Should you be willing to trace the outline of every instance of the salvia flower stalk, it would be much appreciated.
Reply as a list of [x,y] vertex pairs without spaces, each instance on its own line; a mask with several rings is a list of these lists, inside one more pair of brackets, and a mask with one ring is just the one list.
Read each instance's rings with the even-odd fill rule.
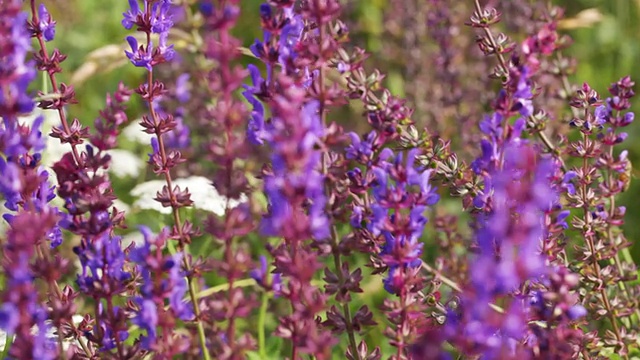
[[[149,114],[143,116],[140,124],[145,132],[154,136],[151,141],[152,152],[149,156],[149,163],[156,174],[163,174],[167,184],[157,194],[156,200],[165,207],[171,207],[174,221],[170,237],[178,242],[179,248],[183,252],[196,233],[189,221],[182,221],[179,210],[192,204],[189,191],[173,185],[171,170],[180,163],[185,161],[179,150],[169,150],[165,145],[165,135],[175,130],[178,125],[173,115],[158,111],[156,100],[160,99],[167,92],[164,83],[153,78],[153,71],[155,66],[172,60],[175,56],[174,45],[167,43],[170,29],[174,25],[173,20],[176,10],[175,5],[168,1],[143,1],[142,9],[137,0],[129,1],[130,9],[123,14],[122,25],[127,29],[131,29],[135,24],[136,30],[144,34],[146,39],[145,43],[139,45],[137,39],[129,35],[126,40],[131,47],[131,51],[125,51],[126,55],[133,65],[147,69],[147,81],[137,88],[136,92],[147,103]],[[196,297],[196,285],[190,256],[181,256],[188,282],[189,293],[194,309],[195,320],[203,356],[206,360],[210,358],[206,343],[203,323],[200,318],[200,306]],[[151,37],[155,33],[158,37],[158,43],[154,46]]]

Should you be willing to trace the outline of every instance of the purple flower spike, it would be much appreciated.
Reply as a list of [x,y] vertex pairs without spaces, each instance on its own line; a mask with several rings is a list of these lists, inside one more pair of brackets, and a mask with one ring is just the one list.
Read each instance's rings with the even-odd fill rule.
[[383,280],[386,291],[398,295],[415,274],[414,270],[420,268],[423,244],[420,240],[424,227],[428,220],[424,214],[428,206],[435,204],[439,198],[433,187],[429,183],[431,171],[420,168],[415,165],[416,151],[410,151],[405,162],[401,153],[373,169],[376,181],[373,191],[375,201],[371,206],[373,215],[368,224],[368,229],[375,235],[380,234],[384,237],[385,242],[380,253],[380,258],[389,269],[388,276]]
[[[134,299],[140,307],[133,321],[146,331],[146,335],[142,339],[142,344],[145,349],[152,350],[160,341],[156,332],[157,323],[160,316],[169,316],[175,319],[192,320],[194,315],[190,304],[183,301],[184,297],[187,292],[187,286],[184,273],[180,267],[183,254],[167,255],[163,254],[163,250],[169,237],[168,229],[163,229],[158,235],[154,235],[147,226],[139,226],[144,238],[144,242],[130,251],[130,259],[138,265],[138,270],[141,275],[140,296]],[[169,312],[164,311],[165,302],[169,302]]]
[[[513,356],[516,352],[516,346],[530,335],[530,317],[536,316],[546,317],[548,299],[543,301],[544,292],[533,292],[528,302],[515,298],[504,314],[498,314],[488,306],[510,296],[527,283],[547,284],[549,292],[554,292],[557,281],[565,281],[570,275],[562,276],[555,270],[548,266],[546,257],[540,250],[548,235],[545,217],[558,200],[558,194],[551,182],[557,166],[550,159],[541,159],[532,146],[520,144],[505,147],[504,168],[487,173],[491,177],[492,199],[491,210],[478,216],[476,235],[478,253],[470,267],[470,279],[469,290],[462,293],[460,306],[448,314],[445,330],[450,342],[464,348],[473,349],[471,353],[488,358],[497,358],[503,355]],[[574,320],[584,315],[580,306],[576,306],[567,312],[568,320]],[[556,218],[559,226],[565,227],[569,211],[559,213]],[[534,326],[539,337],[549,335]],[[567,295],[569,286],[563,285],[562,294]],[[570,180],[573,175],[568,175],[565,180]]]

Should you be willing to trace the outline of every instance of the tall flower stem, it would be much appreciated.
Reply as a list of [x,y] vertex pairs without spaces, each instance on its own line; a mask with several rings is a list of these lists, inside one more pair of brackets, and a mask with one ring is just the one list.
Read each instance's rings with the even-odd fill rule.
[[[41,54],[45,64],[49,64],[51,62],[42,32],[38,32],[36,37],[41,50]],[[57,107],[58,114],[65,133],[70,133],[70,127],[63,108],[62,104]],[[47,74],[51,84],[54,93],[61,95],[57,80],[55,76],[55,72],[51,70],[44,70]],[[40,21],[34,0],[30,0],[30,4],[32,19],[36,24]],[[77,149],[77,145],[75,143],[71,143],[72,151],[74,159],[80,167],[82,164],[82,160]]]
[[258,344],[259,354],[261,359],[266,360],[267,358],[266,347],[265,334],[266,314],[268,309],[269,299],[269,293],[265,290],[262,295],[261,304],[259,311],[258,318]]
[[[598,252],[595,245],[594,235],[591,229],[591,221],[590,206],[588,200],[588,183],[582,180],[581,188],[583,203],[584,228],[585,230],[584,236],[591,255],[592,268],[597,279],[602,279],[600,266],[597,257]],[[606,288],[599,286],[598,293],[599,293],[603,304],[607,312],[607,315],[611,323],[616,339],[621,346],[625,347],[623,338],[620,331],[616,314],[612,311],[612,307],[606,292]],[[583,158],[582,169],[582,174],[588,174],[590,166],[586,154]],[[589,148],[589,139],[586,133],[581,132],[584,150]],[[586,120],[589,115],[587,106],[584,116]],[[621,355],[626,359],[629,358],[625,350]]]
[[[211,359],[206,343],[206,338],[203,324],[200,315],[200,310],[197,297],[197,290],[188,256],[183,256],[183,265],[185,268],[190,298],[193,305],[198,334],[202,352],[205,360]],[[164,175],[172,205],[172,212],[175,228],[178,233],[179,239],[179,249],[187,254],[188,248],[186,239],[189,235],[183,233],[183,228],[178,207],[174,204],[178,203],[173,189],[173,182],[169,169],[164,172]],[[163,164],[167,164],[167,157],[166,150],[162,135],[159,129],[156,129],[156,133],[159,151]],[[147,100],[151,117],[154,123],[159,123],[157,115],[154,109],[153,99],[150,95]],[[153,71],[148,71],[147,85],[150,92],[153,85]],[[150,33],[147,33],[147,47],[150,43]]]
[[[621,274],[623,270],[620,254],[621,253],[627,258],[632,258],[628,246],[618,251],[617,250],[611,260]],[[563,90],[566,95],[566,99],[570,99],[572,91],[572,87],[569,81],[567,73],[562,68],[559,74],[563,86]],[[621,290],[624,291],[627,297],[631,298],[632,294],[624,281],[619,281],[618,285]],[[613,215],[615,208],[615,196],[612,195],[609,199],[609,215]],[[567,62],[559,50],[556,54],[556,61],[560,64]],[[608,237],[610,242],[614,243],[612,227],[608,225]],[[606,176],[609,187],[613,183],[612,172],[609,172]],[[613,145],[608,145],[607,149],[609,157],[613,160]],[[571,107],[572,113],[574,117],[578,118],[580,115],[578,108]],[[635,306],[634,311],[637,321],[640,321],[640,308],[636,307]]]
[[[625,252],[629,254],[629,247],[625,247],[619,251],[616,251],[614,257],[609,261],[614,265],[621,275],[623,275],[624,271],[620,257],[620,252]],[[615,194],[611,194],[607,197],[609,201],[609,216],[615,216],[616,202]],[[608,169],[606,176],[606,184],[608,188],[612,188],[615,180],[614,177],[614,170]],[[610,242],[615,244],[614,226],[610,224],[607,224],[607,236]],[[621,290],[624,291],[627,297],[631,298],[632,296],[624,281],[619,281],[618,285]],[[614,159],[613,145],[607,145],[606,150],[610,159]],[[636,305],[634,308],[634,312],[637,321],[640,321],[640,310]],[[620,111],[617,111],[616,117],[620,117]]]
[[[35,99],[43,109],[57,109],[61,127],[53,128],[52,137],[60,138],[62,143],[68,142],[71,146],[71,152],[68,158],[64,158],[53,166],[58,175],[58,180],[62,181],[60,175],[55,167],[64,168],[61,172],[69,181],[73,172],[83,172],[87,177],[87,166],[94,154],[89,148],[86,154],[89,159],[87,163],[77,149],[77,145],[81,144],[84,138],[88,137],[88,129],[81,127],[76,119],[70,126],[64,111],[64,106],[75,102],[73,88],[62,83],[58,84],[55,74],[61,72],[60,63],[67,57],[55,49],[50,56],[44,42],[53,40],[53,28],[55,24],[42,4],[37,12],[34,0],[30,2],[32,20],[27,24],[31,32],[31,36],[37,39],[40,49],[39,53],[34,54],[38,69],[43,71],[43,94],[39,99]],[[47,284],[53,309],[49,310],[54,314],[58,311],[57,306],[65,305],[68,300],[72,302],[74,297],[68,296],[67,291],[73,292],[69,286],[62,292],[56,278],[47,278]],[[112,224],[107,220],[109,224],[106,229],[96,230],[97,232],[87,231],[83,228],[72,230],[83,237],[83,242],[91,242],[103,233],[112,230]],[[89,345],[79,336],[80,332],[70,320],[67,325],[87,356],[91,357],[95,356]],[[36,251],[40,260],[45,263],[56,263],[49,258],[50,251],[41,243]],[[99,323],[101,317],[105,316],[114,324],[114,307],[109,305],[104,316],[96,309],[95,315]],[[72,212],[69,206],[65,206],[73,216],[74,224],[86,224],[84,213]],[[122,359],[126,357],[122,341],[119,336],[115,336],[114,341],[118,350],[118,358]],[[63,326],[57,314],[54,323],[58,328],[58,340],[62,342]],[[101,340],[101,345],[105,346],[103,326],[96,326],[96,338]],[[112,303],[113,293],[102,296],[95,296],[96,303],[100,304],[100,299],[104,297],[108,305]],[[39,212],[32,202],[26,201],[31,212]],[[73,192],[73,186],[60,185],[57,190],[65,189]],[[47,82],[51,83],[53,94],[47,94],[48,89]],[[105,267],[101,276],[108,277]],[[42,28],[46,23],[50,33]],[[106,260],[107,254],[103,251],[101,256]],[[67,354],[62,350],[61,357],[66,358]],[[92,203],[99,203],[96,198],[92,198]],[[92,178],[96,178],[94,167]],[[68,200],[73,196],[62,196]],[[71,310],[63,307],[63,311]],[[78,201],[77,197],[72,201]]]
[[[121,359],[125,359],[122,341],[120,341],[119,336],[116,335],[115,338],[116,343],[116,347],[118,355]],[[114,312],[114,307],[112,297],[108,297],[107,300],[107,310],[109,314],[113,314]],[[120,329],[114,329],[116,332]]]
[[[360,360],[360,354],[358,350],[353,327],[353,321],[349,305],[349,303],[343,303],[342,305],[343,315],[351,353],[355,359]],[[344,284],[345,280],[342,270],[342,262],[338,248],[338,232],[334,224],[332,227],[332,243],[333,250],[332,252],[337,276],[340,284]]]
[[[225,154],[232,154],[233,128],[235,124],[230,121],[224,121],[224,130],[225,134],[224,151]],[[235,264],[235,255],[233,250],[234,240],[235,236],[225,236],[224,248],[224,257],[227,264]],[[226,334],[229,348],[234,349],[236,327],[235,320],[235,316],[230,316],[228,321]],[[228,156],[224,161],[224,167],[226,171],[226,189],[232,189],[232,179],[234,167],[232,157]],[[230,304],[232,304],[235,293],[235,284],[236,270],[234,269],[227,274],[229,286],[227,293],[227,297]],[[226,82],[230,82],[233,80],[231,72],[231,64],[227,63],[220,67],[221,79]],[[228,30],[223,30],[219,32],[220,43],[227,44],[231,42]],[[224,219],[225,223],[229,223],[230,205],[230,198],[227,198],[225,205]],[[232,104],[233,99],[231,91],[224,91],[223,100],[225,104]]]
[[[60,89],[55,74],[56,72],[51,69],[45,69],[43,72],[43,85],[44,97],[48,91],[47,78],[50,83],[53,91],[55,95],[61,96]],[[52,64],[52,60],[49,55],[43,34],[38,31],[35,36],[37,40],[40,50],[43,64]],[[59,118],[65,133],[71,133],[70,127],[63,107],[64,103],[62,101],[59,106],[56,106]],[[62,292],[57,280],[47,281],[47,283],[50,293],[56,297],[61,298]],[[70,143],[73,157],[78,167],[82,167],[82,159],[79,154],[76,143]],[[41,19],[39,19],[39,14],[36,8],[35,0],[30,0],[30,6],[32,21],[34,23],[39,23]],[[60,350],[62,359],[68,358],[62,347],[62,326],[58,323],[58,339],[60,342]],[[90,357],[95,356],[92,352],[81,338],[76,338],[86,355]],[[48,254],[47,250],[38,248],[37,253],[40,259],[48,262]],[[75,326],[71,321],[70,325],[75,333],[77,333]],[[35,209],[30,210],[35,212]]]
[[[353,327],[353,319],[351,313],[350,307],[348,302],[341,304],[347,334],[349,343],[350,352],[356,360],[360,360],[360,353],[358,350]],[[342,270],[343,266],[341,256],[339,249],[339,235],[334,222],[332,222],[331,232],[332,250],[332,254],[336,273],[340,286],[344,284],[346,280]],[[326,67],[323,63],[319,69],[319,74],[318,83],[320,103],[319,110],[323,126],[326,127],[325,88]],[[328,171],[327,167],[328,157],[327,151],[322,153],[322,175],[326,178]],[[319,30],[318,43],[322,45],[326,36],[326,24],[319,24]],[[331,192],[330,186],[327,182],[324,190],[328,193]]]
[[[540,140],[550,153],[554,154],[562,166],[563,170],[567,170],[563,160],[559,156],[556,148],[554,145],[544,132],[538,130],[537,135]],[[483,29],[493,49],[500,49],[494,37],[492,32],[486,25]],[[495,50],[495,54],[498,60],[500,66],[504,72],[508,74],[509,68],[505,59],[501,52]],[[482,12],[482,8],[480,4],[479,0],[474,0],[475,4],[476,11],[479,17],[481,16]],[[532,114],[529,118],[530,121],[535,122]]]
[[[56,326],[58,333],[57,339],[60,350],[60,355],[63,360],[67,360],[67,356],[63,349],[63,337],[59,335],[62,334],[62,326],[59,322]],[[61,291],[58,284],[56,280],[47,281],[48,291],[53,294],[60,299],[61,295]],[[44,247],[42,243],[35,248],[38,260],[48,262],[46,250],[43,249]],[[30,204],[28,208],[33,208]],[[33,211],[36,209],[31,209],[28,211]],[[88,352],[87,355],[91,355]]]

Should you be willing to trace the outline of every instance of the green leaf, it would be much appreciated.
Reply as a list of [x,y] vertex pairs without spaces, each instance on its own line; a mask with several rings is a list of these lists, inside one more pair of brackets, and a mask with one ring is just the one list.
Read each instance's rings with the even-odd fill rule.
[[167,241],[167,245],[169,252],[171,255],[175,255],[178,252],[175,243],[172,241]]
[[268,340],[267,352],[269,355],[269,359],[275,359],[282,358],[282,353],[284,344],[284,340],[282,338],[273,336],[269,339]]
[[248,360],[263,360],[257,352],[253,351],[249,352],[247,352],[246,355]]

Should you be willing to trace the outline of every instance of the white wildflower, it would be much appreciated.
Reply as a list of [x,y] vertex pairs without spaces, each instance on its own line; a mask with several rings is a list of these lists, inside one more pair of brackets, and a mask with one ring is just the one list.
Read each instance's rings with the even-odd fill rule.
[[[191,176],[193,177],[175,179],[173,184],[178,186],[182,189],[188,188],[195,208],[215,213],[220,216],[224,214],[225,209],[227,202],[227,198],[219,194],[216,189],[207,178],[200,176]],[[161,180],[152,180],[138,185],[131,190],[131,195],[138,198],[132,206],[142,209],[148,209],[155,210],[164,214],[171,214],[171,207],[164,207],[154,199],[156,195],[163,187],[166,183]],[[239,200],[229,200],[229,206],[232,208],[247,200],[244,193]]]
[[0,329],[0,351],[4,351],[7,340],[7,334],[4,330]]
[[109,169],[111,173],[121,178],[124,177],[135,177],[139,175],[141,170],[145,167],[145,163],[135,154],[129,151],[117,149],[113,149],[106,152],[111,156],[111,161]]
[[[36,109],[30,114],[19,119],[25,124],[32,125],[36,118],[41,115],[44,117],[43,125],[40,130],[46,138],[46,148],[42,155],[42,164],[50,170],[54,163],[60,160],[64,154],[71,151],[71,146],[68,144],[62,144],[59,139],[49,136],[51,129],[55,126],[59,126],[60,122],[59,116],[57,110],[44,110]],[[119,177],[136,177],[145,166],[145,162],[137,155],[129,151],[118,149],[113,149],[106,152],[111,156],[111,161],[109,171]],[[139,133],[145,134],[140,129],[139,125],[135,123]],[[81,147],[79,150],[83,151],[85,147]],[[150,143],[150,134],[149,139],[146,143]],[[85,143],[90,143],[85,138]],[[49,174],[53,174],[52,170]]]
[[144,132],[142,127],[139,124],[140,120],[136,120],[131,122],[131,124],[127,126],[123,129],[122,134],[125,138],[131,141],[147,145],[150,144],[151,140],[154,135],[148,134]]
[[130,210],[130,206],[127,204],[118,199],[115,199],[111,207],[116,207],[118,210],[119,211],[129,212]]

